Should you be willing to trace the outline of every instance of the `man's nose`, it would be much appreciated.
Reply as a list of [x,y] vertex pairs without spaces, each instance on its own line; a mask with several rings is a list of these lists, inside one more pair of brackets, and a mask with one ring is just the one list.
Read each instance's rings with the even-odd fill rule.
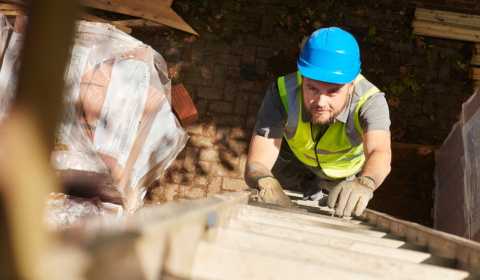
[[328,102],[327,103],[328,97],[326,94],[319,94],[315,100],[316,105],[319,107],[323,107],[327,106]]

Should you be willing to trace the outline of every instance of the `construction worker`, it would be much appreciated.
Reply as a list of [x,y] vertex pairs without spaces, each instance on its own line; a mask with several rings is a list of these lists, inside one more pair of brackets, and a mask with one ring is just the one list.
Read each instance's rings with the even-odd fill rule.
[[353,36],[339,28],[323,28],[313,33],[306,42],[297,61],[298,71],[280,78],[270,86],[257,116],[257,121],[250,145],[245,174],[245,180],[249,187],[260,190],[258,200],[264,202],[288,206],[293,204],[281,187],[290,188],[298,186],[304,193],[304,199],[319,200],[323,197],[322,189],[329,191],[327,204],[331,209],[336,206],[335,213],[339,216],[361,215],[372,197],[374,190],[380,186],[390,171],[391,154],[389,109],[383,93],[361,75],[359,46]]

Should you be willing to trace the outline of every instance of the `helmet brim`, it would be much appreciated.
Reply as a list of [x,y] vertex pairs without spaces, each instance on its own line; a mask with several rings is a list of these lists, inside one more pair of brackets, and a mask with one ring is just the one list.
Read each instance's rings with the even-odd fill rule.
[[341,84],[347,84],[355,80],[356,77],[360,74],[361,70],[359,66],[349,71],[333,71],[329,69],[323,69],[309,64],[301,58],[297,58],[297,65],[301,74],[306,77],[311,79],[330,83]]

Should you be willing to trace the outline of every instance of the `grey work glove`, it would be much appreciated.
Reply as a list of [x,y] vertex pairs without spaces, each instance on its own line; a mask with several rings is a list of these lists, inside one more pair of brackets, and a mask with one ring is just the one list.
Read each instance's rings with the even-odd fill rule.
[[283,206],[293,206],[293,204],[289,197],[284,193],[282,188],[279,182],[275,178],[270,176],[265,176],[267,177],[262,177],[258,179],[258,184],[260,191],[258,197],[258,201],[268,203],[275,204]]
[[350,217],[353,211],[355,216],[360,216],[365,209],[369,201],[373,196],[373,192],[375,189],[375,183],[367,177],[359,177],[351,181],[344,181],[340,183],[331,190],[329,194],[327,203],[328,207],[332,208],[336,205],[335,215],[341,216]]

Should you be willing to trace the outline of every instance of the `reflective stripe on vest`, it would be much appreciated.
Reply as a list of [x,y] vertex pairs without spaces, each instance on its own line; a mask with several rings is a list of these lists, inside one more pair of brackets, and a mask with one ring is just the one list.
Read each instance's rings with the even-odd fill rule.
[[354,89],[350,101],[349,108],[355,108],[355,110],[350,109],[347,123],[336,121],[328,127],[325,133],[317,143],[312,139],[312,135],[316,135],[322,127],[308,123],[304,123],[302,119],[302,95],[301,76],[300,72],[296,72],[278,79],[278,87],[282,102],[286,110],[288,118],[285,130],[285,137],[290,147],[300,161],[308,165],[313,166],[320,166],[327,176],[334,178],[343,178],[354,174],[361,168],[365,161],[365,157],[363,151],[363,132],[359,120],[359,110],[368,99],[374,94],[379,92],[378,88],[369,82],[360,74],[356,79]]

